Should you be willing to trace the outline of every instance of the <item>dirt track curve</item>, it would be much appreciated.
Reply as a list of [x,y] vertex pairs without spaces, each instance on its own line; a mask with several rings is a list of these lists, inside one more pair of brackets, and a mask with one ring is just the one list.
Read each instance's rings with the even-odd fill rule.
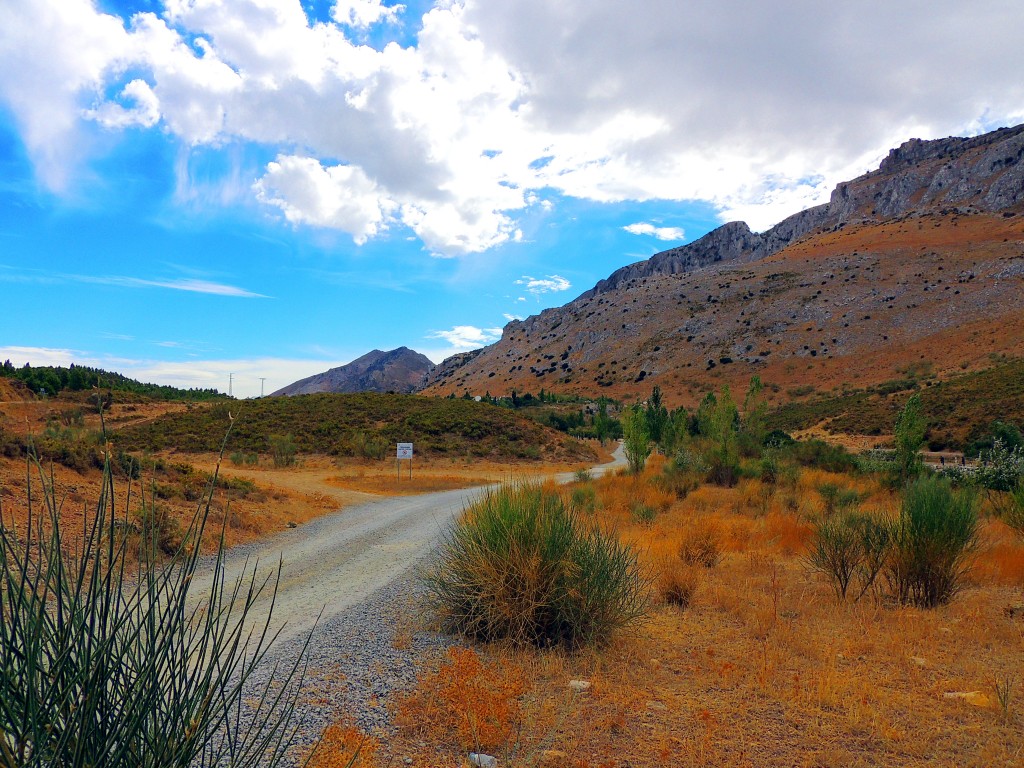
[[[281,561],[281,570],[271,628],[281,628],[281,641],[308,634],[318,619],[323,623],[362,602],[400,576],[432,550],[445,526],[466,506],[485,492],[486,486],[407,497],[392,497],[349,507],[259,542],[234,548],[227,553],[225,567],[227,589],[256,566],[261,577],[272,575]],[[192,598],[199,598],[211,589],[212,561],[196,576],[191,588]],[[267,588],[250,616],[255,623],[264,621],[272,592]],[[615,461],[592,470],[597,475],[625,464],[621,445],[614,452]],[[569,482],[572,472],[555,476],[559,482]]]

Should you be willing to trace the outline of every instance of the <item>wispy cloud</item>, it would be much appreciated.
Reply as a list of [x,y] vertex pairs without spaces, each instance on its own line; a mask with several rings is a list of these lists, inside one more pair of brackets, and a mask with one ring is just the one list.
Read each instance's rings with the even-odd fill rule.
[[105,276],[87,275],[72,273],[52,273],[42,270],[27,268],[18,269],[5,265],[0,265],[0,281],[45,284],[51,284],[62,281],[133,288],[161,288],[173,290],[232,297],[251,298],[269,298],[271,297],[236,286],[197,278],[166,278],[150,279],[128,276],[109,275]]
[[683,240],[685,237],[685,232],[683,228],[677,227],[660,227],[648,222],[640,222],[624,226],[623,229],[631,234],[638,235],[652,236],[660,240]]
[[513,282],[517,285],[524,286],[526,291],[536,296],[539,296],[546,293],[565,291],[572,287],[570,281],[565,278],[558,275],[548,275],[542,278],[537,278],[530,276],[524,276],[520,279]]
[[432,332],[425,337],[429,339],[441,339],[449,343],[455,351],[466,351],[490,344],[500,339],[502,332],[502,328],[480,328],[470,325],[458,325],[449,330],[437,331]]
[[515,321],[520,321],[524,319],[522,316],[520,316],[508,313],[503,313],[504,318],[510,322]]
[[270,298],[266,295],[257,293],[235,286],[192,278],[174,279],[146,279],[122,276],[100,276],[64,275],[68,279],[87,283],[137,288],[153,287],[205,294],[246,298]]

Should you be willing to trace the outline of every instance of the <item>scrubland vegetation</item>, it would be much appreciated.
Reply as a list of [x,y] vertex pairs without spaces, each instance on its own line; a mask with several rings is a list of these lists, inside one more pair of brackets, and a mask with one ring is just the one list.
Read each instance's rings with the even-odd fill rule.
[[[834,434],[887,435],[892,433],[895,418],[912,392],[921,395],[923,415],[927,423],[927,444],[931,450],[962,450],[973,456],[991,446],[991,425],[995,415],[1007,422],[1024,425],[1024,359],[998,360],[991,367],[941,380],[910,367],[905,378],[862,389],[836,394],[821,394],[783,405],[771,413],[770,426],[789,431],[805,429],[824,422]],[[798,394],[812,394],[813,388]]]
[[594,460],[595,456],[590,448],[507,410],[480,402],[370,393],[345,395],[323,394],[274,398],[201,406],[138,425],[125,427],[114,436],[118,446],[125,450],[170,450],[198,453],[215,452],[231,415],[236,419],[228,452],[244,456],[255,453],[272,454],[275,463],[286,466],[296,455],[313,453],[374,459],[382,458],[398,442],[414,441],[418,455],[550,461]]
[[[469,752],[488,752],[503,765],[866,765],[1017,765],[1024,755],[1020,661],[1024,652],[1024,538],[1021,534],[1024,454],[997,441],[978,471],[937,474],[916,460],[925,430],[919,403],[911,402],[899,416],[894,452],[862,458],[819,442],[796,443],[766,429],[755,383],[741,408],[722,390],[689,417],[685,434],[669,438],[674,452],[656,451],[627,470],[597,478],[581,471],[569,486],[511,490],[467,511],[443,551],[440,568],[449,578],[434,593],[433,616],[475,643],[434,661],[415,688],[392,702],[397,732],[367,735],[366,765],[412,754],[417,764],[461,764]],[[529,522],[565,514],[635,556],[648,600],[645,611],[589,644],[562,643],[534,632],[481,631],[481,615],[519,621],[556,601],[523,593],[541,583],[549,530]],[[325,744],[322,766],[353,754],[355,729],[339,726],[328,734],[347,734],[348,751]],[[641,406],[630,418],[655,448]],[[519,525],[532,530],[536,540],[511,533]]]
[[[622,430],[631,456],[628,469],[599,477],[581,469],[571,483],[506,486],[466,510],[425,575],[429,598],[422,624],[463,636],[465,645],[426,662],[416,686],[390,701],[394,731],[365,734],[343,720],[327,729],[310,762],[314,767],[387,765],[405,755],[422,765],[460,765],[471,751],[495,755],[500,766],[783,765],[1017,765],[1024,755],[1024,678],[1024,452],[1016,426],[1004,421],[978,434],[982,463],[973,468],[926,469],[918,456],[930,430],[925,399],[910,397],[895,418],[894,450],[859,457],[821,441],[795,441],[772,425],[755,378],[739,405],[727,388],[707,396],[693,412],[666,409],[655,392],[646,403],[623,407]],[[8,765],[85,765],[64,753],[113,748],[175,757],[137,764],[170,765],[223,753],[225,733],[255,765],[274,764],[287,742],[290,699],[275,699],[259,729],[244,732],[237,718],[239,693],[228,670],[246,670],[249,658],[193,675],[183,632],[203,660],[234,647],[224,591],[211,593],[208,612],[187,616],[174,606],[189,572],[213,487],[237,494],[259,493],[256,488],[120,448],[109,453],[96,443],[107,477],[126,484],[150,472],[148,492],[127,516],[117,517],[105,495],[85,539],[85,557],[64,556],[52,493],[44,496],[47,523],[26,533],[3,527],[5,676],[0,741]],[[287,470],[308,438],[269,419],[256,421],[272,440],[274,463]],[[174,526],[158,512],[161,494],[180,494],[207,506],[191,526]],[[126,563],[138,568],[145,589],[114,607],[112,583],[125,583]],[[185,628],[199,616],[222,617],[196,634]],[[232,461],[247,466],[251,448],[242,440]],[[165,637],[138,629],[158,625],[170,610]],[[112,725],[93,734],[101,707]],[[371,442],[380,434],[367,425],[360,439]],[[173,706],[164,706],[156,691],[170,691]],[[151,436],[178,434],[163,424]],[[249,585],[238,593],[244,613]],[[97,624],[77,617],[112,616]]]

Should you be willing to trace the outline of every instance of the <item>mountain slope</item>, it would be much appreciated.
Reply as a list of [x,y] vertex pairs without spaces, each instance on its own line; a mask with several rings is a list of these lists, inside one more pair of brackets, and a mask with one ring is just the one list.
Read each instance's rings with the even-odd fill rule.
[[347,364],[300,380],[274,392],[270,396],[327,393],[385,392],[411,393],[422,385],[426,376],[434,366],[426,356],[404,347],[389,351],[374,350]]
[[500,341],[477,352],[444,361],[430,375],[426,391],[438,394],[549,390],[627,398],[648,393],[658,383],[672,403],[692,403],[707,389],[727,382],[740,387],[755,372],[782,390],[865,385],[899,377],[911,365],[942,373],[984,367],[992,354],[1024,355],[1024,215],[1024,125],[972,138],[907,142],[891,152],[876,171],[837,186],[829,203],[794,215],[761,235],[738,223],[727,224],[695,242],[621,269],[569,304],[508,325]]

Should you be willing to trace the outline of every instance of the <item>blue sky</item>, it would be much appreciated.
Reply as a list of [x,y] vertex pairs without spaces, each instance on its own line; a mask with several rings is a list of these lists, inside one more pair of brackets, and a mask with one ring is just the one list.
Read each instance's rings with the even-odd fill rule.
[[618,267],[700,236],[723,221],[740,218],[760,230],[802,207],[826,200],[834,183],[875,167],[888,148],[907,138],[973,133],[1024,120],[1023,55],[1006,15],[1022,13],[1006,3],[930,3],[927,19],[910,4],[868,3],[873,14],[787,2],[767,9],[754,2],[542,2],[381,3],[377,0],[7,0],[0,39],[0,356],[20,365],[82,362],[157,382],[226,389],[229,372],[239,397],[267,392],[375,349],[406,345],[438,359],[494,340],[507,320],[567,302]]

